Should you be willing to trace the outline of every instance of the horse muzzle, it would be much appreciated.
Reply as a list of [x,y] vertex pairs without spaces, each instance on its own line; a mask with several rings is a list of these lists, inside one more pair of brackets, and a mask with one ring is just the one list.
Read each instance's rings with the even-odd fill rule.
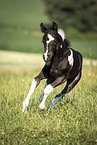
[[48,62],[50,57],[50,55],[44,53],[43,56],[43,60],[46,62]]

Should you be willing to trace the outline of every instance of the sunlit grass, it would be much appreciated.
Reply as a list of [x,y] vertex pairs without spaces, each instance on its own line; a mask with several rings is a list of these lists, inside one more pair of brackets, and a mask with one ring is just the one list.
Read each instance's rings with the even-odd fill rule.
[[0,64],[4,64],[7,65],[5,64],[18,65],[23,65],[38,66],[36,65],[41,66],[44,64],[42,57],[42,53],[41,55],[39,54],[33,54],[29,53],[31,54],[17,52],[7,51],[1,51],[0,49]]
[[[26,114],[22,112],[22,104],[24,99],[25,99],[30,88],[33,77],[37,75],[41,71],[42,65],[38,65],[31,67],[26,66],[22,65],[17,65],[17,67],[10,65],[6,68],[7,65],[2,66],[2,68],[0,64],[0,98],[1,96],[0,105],[0,140],[0,144],[33,144],[37,145],[42,144],[56,144],[60,145],[77,144],[93,144],[93,145],[97,143],[97,68],[96,61],[90,65],[90,60],[83,61],[84,62],[82,79],[74,89],[64,97],[61,103],[53,109],[51,111],[47,116],[47,111],[42,111],[38,108],[36,109],[39,99],[40,94],[43,92],[45,81],[42,81],[33,94]],[[52,100],[58,92],[59,93],[64,88],[65,84],[58,87],[51,93],[46,102],[47,108],[49,108],[51,104]]]

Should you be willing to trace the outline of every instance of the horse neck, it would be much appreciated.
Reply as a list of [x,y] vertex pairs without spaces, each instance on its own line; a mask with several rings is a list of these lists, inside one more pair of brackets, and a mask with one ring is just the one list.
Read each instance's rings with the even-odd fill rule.
[[69,50],[68,46],[64,43],[57,48],[59,49],[56,49],[56,54],[60,59],[60,57],[64,57],[68,55],[69,54]]

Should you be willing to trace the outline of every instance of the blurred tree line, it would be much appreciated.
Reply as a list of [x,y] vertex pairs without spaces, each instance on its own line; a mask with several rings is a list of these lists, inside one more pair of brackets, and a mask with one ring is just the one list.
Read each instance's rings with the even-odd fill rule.
[[85,32],[90,31],[97,32],[97,0],[43,0],[46,6],[46,12],[51,20],[54,21],[56,21],[59,25],[60,27],[65,28],[65,29],[69,27],[73,27],[77,29],[78,31]]

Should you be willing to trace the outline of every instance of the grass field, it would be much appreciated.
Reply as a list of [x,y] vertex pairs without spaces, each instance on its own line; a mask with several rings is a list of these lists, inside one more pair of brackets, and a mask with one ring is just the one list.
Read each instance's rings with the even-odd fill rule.
[[[42,111],[38,108],[36,109],[39,99],[40,94],[43,92],[45,81],[46,80],[42,81],[33,94],[29,105],[27,114],[22,113],[22,104],[30,88],[32,80],[40,71],[44,64],[42,57],[43,47],[41,42],[42,36],[39,26],[41,22],[48,24],[50,21],[44,12],[44,6],[41,0],[10,0],[6,1],[4,0],[0,0],[0,145],[65,145],[97,145],[97,59],[97,54],[96,56],[97,48],[97,34],[81,34],[72,29],[66,30],[66,34],[71,41],[71,46],[82,53],[85,58],[83,64],[83,75],[81,80],[75,88],[68,94],[64,97],[61,103],[57,106],[46,116],[47,111]],[[46,103],[48,109],[55,95],[61,91],[65,84],[63,84],[57,88],[52,92],[48,98]],[[93,58],[93,60],[88,58]],[[23,53],[28,52],[30,53]]]
[[[43,65],[43,61],[40,61],[42,56],[34,54],[16,53],[13,52],[9,53],[5,51],[0,51],[1,56],[0,57],[0,115],[0,144],[3,145],[23,145],[23,144],[27,145],[31,144],[36,145],[42,144],[51,145],[96,145],[97,143],[97,61],[95,60],[84,59],[83,68],[83,75],[81,80],[76,87],[69,93],[65,96],[61,103],[53,109],[52,108],[51,112],[45,117],[46,111],[42,111],[38,108],[36,109],[40,95],[43,91],[45,81],[42,81],[33,94],[29,105],[27,114],[22,113],[22,104],[30,88],[33,77],[37,75],[40,71]],[[65,84],[61,85],[53,91],[48,98],[46,103],[48,109],[55,95],[61,91]],[[37,58],[34,63],[34,58]],[[9,62],[7,61],[9,57]],[[27,60],[30,59],[30,61]]]

